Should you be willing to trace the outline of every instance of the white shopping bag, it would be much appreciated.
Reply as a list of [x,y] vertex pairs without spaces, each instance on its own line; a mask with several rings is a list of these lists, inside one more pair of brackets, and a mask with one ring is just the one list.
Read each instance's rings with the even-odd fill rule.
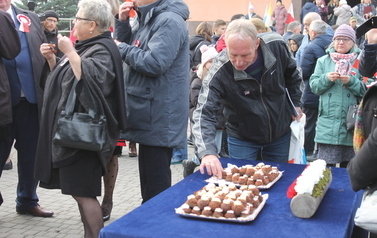
[[305,130],[306,116],[304,113],[300,120],[300,123],[295,120],[292,122],[290,126],[291,130],[291,137],[289,153],[289,158],[288,162],[290,163],[299,164],[305,164],[307,163],[306,158],[304,147],[305,135]]

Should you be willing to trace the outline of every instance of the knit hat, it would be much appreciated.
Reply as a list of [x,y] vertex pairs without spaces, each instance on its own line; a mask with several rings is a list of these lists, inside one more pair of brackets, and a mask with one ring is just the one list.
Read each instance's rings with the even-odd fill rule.
[[346,5],[347,3],[347,1],[345,0],[340,0],[339,3],[339,5]]
[[59,16],[58,15],[55,11],[51,10],[48,10],[44,12],[40,17],[40,18],[43,22],[46,18],[51,17],[53,17],[57,19],[58,20],[59,20]]
[[200,48],[201,54],[202,52],[201,60],[201,64],[199,65],[197,73],[198,77],[202,79],[202,74],[204,65],[211,60],[215,58],[218,54],[218,53],[215,48],[215,47],[210,46],[210,47],[206,45],[202,45]]
[[217,56],[218,53],[214,47],[209,47],[206,45],[202,45],[200,48],[201,54],[202,52],[201,60],[201,64],[204,65],[209,61]]
[[343,24],[337,28],[334,34],[333,39],[333,41],[336,37],[341,36],[348,37],[352,39],[354,43],[355,41],[356,43],[356,35],[355,31],[351,26],[344,24]]
[[292,34],[290,38],[288,39],[291,40],[295,41],[298,46],[299,47],[300,47],[303,39],[304,35],[299,33],[294,33],[296,34]]

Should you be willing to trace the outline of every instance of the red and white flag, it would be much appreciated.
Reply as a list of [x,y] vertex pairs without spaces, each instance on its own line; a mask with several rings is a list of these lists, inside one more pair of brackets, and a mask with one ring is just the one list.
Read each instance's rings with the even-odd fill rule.
[[293,4],[291,2],[290,7],[287,13],[289,14],[287,14],[288,16],[286,22],[287,25],[289,23],[295,21],[293,8]]

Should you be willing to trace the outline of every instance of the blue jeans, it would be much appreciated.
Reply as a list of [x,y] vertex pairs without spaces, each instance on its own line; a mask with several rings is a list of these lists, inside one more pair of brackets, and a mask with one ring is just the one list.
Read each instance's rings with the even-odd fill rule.
[[173,163],[176,163],[184,160],[187,159],[188,155],[188,151],[187,144],[186,142],[185,148],[181,149],[175,149],[174,147],[171,161]]
[[232,137],[228,136],[228,146],[229,154],[230,158],[238,159],[257,160],[258,154],[260,152],[263,161],[284,162],[288,162],[289,151],[291,132],[289,132],[278,139],[272,142],[264,144],[251,142],[250,141],[242,140]]

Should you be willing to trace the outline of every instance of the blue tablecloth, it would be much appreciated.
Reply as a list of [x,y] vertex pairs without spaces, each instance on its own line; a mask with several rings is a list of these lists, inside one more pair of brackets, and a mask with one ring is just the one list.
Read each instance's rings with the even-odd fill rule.
[[[342,168],[332,168],[333,180],[315,215],[307,219],[296,218],[290,210],[290,200],[286,196],[287,187],[304,171],[305,165],[265,162],[284,172],[282,177],[269,190],[262,190],[262,193],[268,193],[269,197],[265,206],[254,221],[246,223],[234,223],[183,217],[175,213],[175,209],[186,201],[187,196],[200,189],[206,184],[205,180],[210,177],[196,172],[124,216],[103,228],[100,233],[100,238],[133,237],[154,237],[158,238],[175,237],[214,237],[218,238],[225,237],[258,237],[262,238],[277,237],[281,238],[304,237],[327,237],[351,237],[354,228],[353,219],[356,210],[360,203],[362,192],[355,193],[351,188],[346,170]],[[239,165],[259,163],[251,161],[221,158],[224,167],[229,163]],[[354,237],[364,237],[360,234]]]

